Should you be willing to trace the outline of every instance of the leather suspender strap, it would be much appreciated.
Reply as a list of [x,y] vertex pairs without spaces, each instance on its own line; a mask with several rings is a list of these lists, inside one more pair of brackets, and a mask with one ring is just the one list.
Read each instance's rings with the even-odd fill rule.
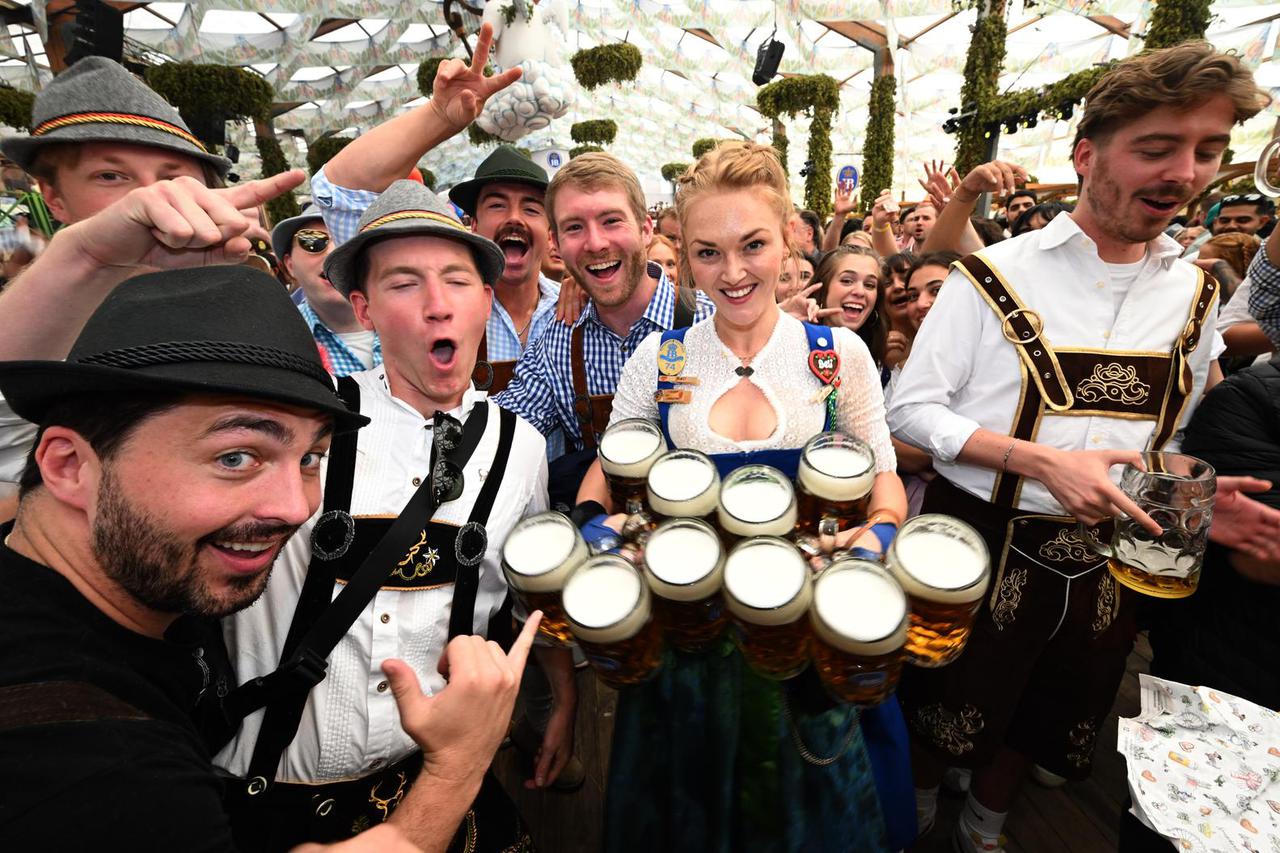
[[1026,306],[999,272],[976,252],[956,262],[954,266],[972,282],[988,304],[1000,319],[1002,336],[1014,346],[1021,360],[1030,372],[1041,397],[1051,410],[1060,411],[1070,408],[1074,398],[1058,360],[1049,342],[1043,335],[1044,322],[1040,315]]
[[[336,598],[316,616],[308,613],[315,621],[297,628],[299,614],[296,610],[289,635],[302,634],[295,649],[285,649],[278,669],[237,689],[236,712],[251,713],[263,705],[267,706],[249,767],[247,792],[251,797],[262,793],[273,783],[281,754],[295,737],[310,690],[325,677],[330,653],[376,594],[390,573],[389,568],[410,546],[434,514],[438,505],[432,485],[432,478],[426,478],[383,537],[370,552]],[[475,406],[463,428],[458,445],[447,457],[463,470],[485,431],[490,406]]]
[[592,403],[588,390],[585,361],[585,323],[581,323],[573,328],[571,335],[571,369],[574,394],[573,407],[578,420],[581,437],[584,449],[596,449],[597,443],[593,425]]
[[516,419],[514,413],[499,408],[500,417],[498,446],[494,458],[466,526],[460,531],[457,547],[460,566],[454,584],[450,615],[448,638],[474,633],[473,618],[479,579],[479,569],[487,547],[487,536],[484,531],[505,473],[513,441]]
[[1190,365],[1190,357],[1199,344],[1217,300],[1220,289],[1217,280],[1197,267],[1198,276],[1196,291],[1189,310],[1187,322],[1171,353],[1170,378],[1168,389],[1150,444],[1151,449],[1160,449],[1171,439],[1175,432],[1193,388],[1193,371]]

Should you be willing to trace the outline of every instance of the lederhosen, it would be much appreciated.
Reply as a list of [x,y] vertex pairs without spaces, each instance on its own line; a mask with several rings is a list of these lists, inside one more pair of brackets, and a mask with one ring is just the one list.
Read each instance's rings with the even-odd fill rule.
[[[286,747],[297,734],[297,719],[286,722],[285,734],[264,747],[274,708],[269,702],[246,779],[229,778],[225,798],[238,848],[247,851],[281,851],[305,842],[338,842],[386,820],[405,795],[423,765],[420,751],[361,778],[329,783],[283,783],[273,781],[280,755],[273,746],[283,740]],[[515,415],[483,402],[467,420],[480,418],[473,442],[482,439],[489,413],[499,413],[499,445],[467,523],[461,527],[428,520],[418,540],[390,570],[380,589],[411,592],[454,585],[448,637],[472,633],[480,565],[488,541],[483,531],[507,467],[516,421]],[[357,432],[334,437],[325,483],[324,510],[313,531],[311,560],[280,660],[288,660],[305,634],[331,603],[335,583],[346,585],[397,519],[381,516],[354,517],[349,514],[355,474]],[[465,853],[532,850],[532,843],[513,806],[490,773],[449,850]],[[510,642],[510,598],[489,622],[488,637]],[[353,379],[338,379],[339,393],[352,411],[359,411],[359,387]]]
[[517,360],[491,361],[488,356],[487,337],[487,331],[482,337],[479,347],[479,357],[473,370],[473,382],[478,390],[487,391],[491,396],[497,394],[506,389],[514,377]]
[[[965,767],[983,767],[1000,744],[1031,756],[1038,764],[1071,780],[1088,776],[1097,733],[1113,703],[1136,632],[1134,593],[1113,581],[1104,560],[1084,546],[1074,517],[1018,511],[1023,477],[998,472],[989,501],[973,496],[940,476],[930,484],[921,511],[951,514],[973,525],[985,538],[992,560],[992,582],[963,656],[941,669],[905,668],[900,693],[913,733],[948,764]],[[1001,320],[1003,336],[1017,349],[1022,368],[1022,389],[1008,435],[1033,442],[1045,416],[1092,416],[1153,421],[1154,428],[1147,450],[1160,450],[1173,436],[1193,388],[1189,359],[1210,319],[1219,288],[1201,270],[1185,326],[1170,351],[1118,351],[1054,347],[1043,335],[1043,320],[1025,305],[1001,274],[976,253],[955,263]]]

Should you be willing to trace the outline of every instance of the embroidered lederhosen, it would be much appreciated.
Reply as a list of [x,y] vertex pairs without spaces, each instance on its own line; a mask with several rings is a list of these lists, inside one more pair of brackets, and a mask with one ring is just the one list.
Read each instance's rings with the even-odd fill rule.
[[598,445],[598,440],[607,427],[611,416],[614,394],[589,394],[586,372],[584,337],[585,323],[580,323],[572,329],[571,340],[572,381],[574,394],[573,406],[578,422],[584,449],[594,450]]
[[[243,794],[243,781],[227,785],[226,803],[239,849],[269,851],[287,849],[304,842],[337,842],[386,819],[405,795],[422,766],[421,753],[415,752],[393,765],[374,767],[368,776],[332,783],[274,783],[269,790],[251,799]],[[391,567],[381,589],[409,592],[454,586],[447,637],[472,634],[480,565],[488,546],[486,524],[506,471],[517,421],[513,414],[481,401],[470,415],[484,423],[492,412],[499,415],[498,447],[467,523],[460,526],[429,520],[407,552]],[[312,560],[285,643],[286,654],[333,597],[334,584],[345,585],[395,521],[395,516],[350,516],[358,434],[353,432],[334,437],[325,483],[324,510],[312,533]],[[487,775],[479,795],[450,847],[450,851],[502,851],[514,845],[531,843],[510,801],[492,777]],[[510,633],[511,603],[510,597],[489,621],[489,638]],[[359,411],[359,387],[350,377],[338,379],[340,394],[350,409]],[[463,476],[473,476],[477,468],[472,465]]]
[[479,357],[473,370],[472,380],[478,390],[487,391],[491,396],[499,393],[507,388],[514,376],[517,361],[513,360],[497,361],[490,361],[488,357],[487,338],[487,332],[482,337],[479,347]]

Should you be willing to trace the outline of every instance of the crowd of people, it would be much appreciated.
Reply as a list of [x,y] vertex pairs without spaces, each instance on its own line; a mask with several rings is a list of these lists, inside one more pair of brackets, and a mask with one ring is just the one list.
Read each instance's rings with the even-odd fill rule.
[[[837,187],[830,221],[796,206],[775,150],[750,142],[721,142],[678,178],[674,205],[651,209],[634,169],[605,151],[578,155],[550,175],[517,149],[500,145],[445,195],[425,187],[416,165],[521,73],[483,74],[492,36],[486,24],[472,60],[441,63],[429,102],[363,132],[311,177],[309,207],[271,226],[261,206],[303,182],[299,171],[227,185],[229,162],[194,138],[178,112],[117,63],[91,56],[60,75],[36,97],[31,134],[0,142],[62,225],[0,292],[0,479],[13,487],[0,556],[0,843],[5,849],[312,850],[533,850],[531,833],[489,768],[504,737],[529,753],[529,788],[573,792],[585,777],[574,747],[578,700],[574,649],[552,642],[510,594],[502,567],[502,545],[520,521],[557,508],[604,550],[628,520],[612,501],[598,460],[601,435],[625,418],[658,423],[668,446],[705,452],[724,475],[755,462],[795,475],[802,446],[824,430],[854,435],[875,452],[867,522],[836,531],[823,547],[881,558],[905,521],[923,512],[953,515],[976,529],[991,556],[991,584],[963,655],[940,669],[906,668],[896,695],[872,708],[830,701],[803,682],[762,679],[734,651],[674,656],[652,681],[621,689],[604,810],[608,851],[871,851],[908,849],[927,834],[947,833],[960,852],[1002,850],[1004,823],[1029,775],[1048,785],[1086,778],[1138,630],[1150,630],[1156,673],[1280,707],[1268,622],[1280,601],[1280,260],[1271,200],[1255,193],[1203,197],[1236,125],[1269,104],[1240,59],[1195,42],[1123,60],[1088,95],[1073,147],[1074,204],[1036,195],[1021,165],[991,161],[962,176],[938,161],[924,166],[917,203]],[[1118,466],[1179,447],[1215,466],[1218,491],[1200,592],[1181,602],[1144,601],[1083,546],[1077,529],[1122,515],[1161,529],[1115,482]],[[1131,817],[1121,832],[1125,851],[1168,848]],[[966,797],[955,826],[936,827],[941,785]],[[679,371],[661,369],[669,343],[679,343]]]

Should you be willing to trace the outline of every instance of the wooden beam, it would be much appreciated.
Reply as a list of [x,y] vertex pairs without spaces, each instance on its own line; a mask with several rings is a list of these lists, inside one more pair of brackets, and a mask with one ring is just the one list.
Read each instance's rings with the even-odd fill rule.
[[1088,15],[1087,19],[1109,31],[1110,32],[1127,40],[1131,37],[1130,26],[1119,19],[1112,15]]
[[905,47],[909,45],[939,26],[949,21],[961,13],[958,11],[953,11],[948,14],[940,18],[905,41],[902,46]]
[[1012,34],[1017,32],[1024,28],[1033,25],[1043,19],[1046,15],[1040,14],[1034,16],[1011,28],[1007,32],[1007,34]]
[[351,24],[357,23],[359,19],[345,18],[325,18],[317,27],[310,38],[312,40],[340,29]]
[[708,30],[701,28],[684,28],[684,31],[688,33],[704,40],[718,47],[723,47]]

